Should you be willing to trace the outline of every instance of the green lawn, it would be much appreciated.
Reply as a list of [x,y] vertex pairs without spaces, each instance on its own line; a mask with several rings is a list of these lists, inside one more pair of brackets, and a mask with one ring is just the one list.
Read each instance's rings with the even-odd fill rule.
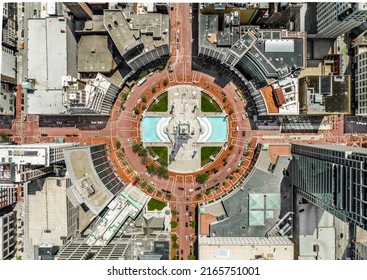
[[167,112],[168,110],[168,96],[167,92],[166,92],[162,94],[157,98],[158,102],[159,103],[156,103],[153,101],[148,109],[148,111],[155,112]]
[[148,207],[148,211],[152,211],[157,210],[159,211],[163,209],[167,204],[168,203],[157,200],[153,198],[151,198],[147,205]]
[[148,151],[150,152],[153,157],[157,156],[159,157],[158,162],[162,165],[167,167],[168,165],[168,148],[166,147],[147,147]]
[[201,150],[201,166],[203,166],[211,162],[210,156],[216,157],[219,152],[220,152],[221,148],[222,147],[202,147]]
[[211,97],[204,92],[201,92],[201,111],[204,112],[222,112],[222,110],[216,101],[213,100],[211,103]]

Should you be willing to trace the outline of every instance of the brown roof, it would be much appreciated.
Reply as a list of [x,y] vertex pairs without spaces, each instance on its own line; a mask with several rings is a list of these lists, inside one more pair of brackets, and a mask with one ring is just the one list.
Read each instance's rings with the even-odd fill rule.
[[283,91],[284,90],[280,87],[278,87],[274,89],[274,93],[275,103],[279,106],[280,106],[287,103],[284,96]]
[[261,92],[262,94],[267,107],[268,113],[279,113],[279,110],[274,101],[273,94],[273,90],[271,86],[267,86],[263,88],[262,87]]
[[207,213],[200,215],[200,235],[204,235],[209,236],[210,234],[210,224],[215,221],[217,221],[216,217],[214,215]]
[[269,145],[269,149],[268,152],[271,159],[272,163],[275,163],[277,159],[278,156],[283,155],[290,155],[291,153],[291,146],[288,144],[276,144],[272,145]]

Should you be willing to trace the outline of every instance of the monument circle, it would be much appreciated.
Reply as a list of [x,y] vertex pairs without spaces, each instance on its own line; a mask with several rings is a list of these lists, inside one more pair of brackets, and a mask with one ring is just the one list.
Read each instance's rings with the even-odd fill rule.
[[[198,87],[190,85],[180,85],[171,87],[151,101],[145,113],[144,111],[141,126],[141,138],[144,146],[148,148],[160,147],[168,149],[168,170],[179,173],[188,173],[195,172],[203,168],[202,153],[202,148],[211,147],[216,147],[225,148],[227,144],[228,132],[228,122],[226,113],[213,96]],[[216,155],[210,155],[210,160],[214,161]]]

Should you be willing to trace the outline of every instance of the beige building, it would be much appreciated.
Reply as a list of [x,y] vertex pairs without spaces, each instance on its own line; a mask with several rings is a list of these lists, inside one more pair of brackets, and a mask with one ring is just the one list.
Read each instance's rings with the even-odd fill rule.
[[78,209],[73,207],[66,196],[66,189],[71,183],[69,178],[47,178],[42,186],[42,189],[38,191],[33,195],[29,195],[29,237],[31,240],[33,246],[40,246],[43,244],[48,244],[54,246],[62,246],[67,239],[75,237],[78,229],[78,222],[79,216]]
[[342,76],[334,75],[312,75],[299,78],[299,96],[300,114],[315,115],[342,114],[351,114],[351,79],[349,75]]
[[290,239],[286,237],[272,237],[268,238],[264,237],[211,237],[201,236],[199,239],[199,260],[254,260],[258,259],[265,260],[294,260],[294,246]]

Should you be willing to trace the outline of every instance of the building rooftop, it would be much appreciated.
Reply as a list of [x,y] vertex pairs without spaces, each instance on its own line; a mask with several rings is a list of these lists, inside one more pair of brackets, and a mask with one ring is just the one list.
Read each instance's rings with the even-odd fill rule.
[[46,242],[55,246],[61,246],[64,241],[62,237],[68,237],[67,212],[67,198],[65,193],[67,185],[65,178],[47,178],[44,183],[41,190],[36,192],[35,195],[29,195],[29,208],[28,212],[29,218],[29,236],[32,241],[32,246],[41,245]]
[[25,75],[30,79],[35,79],[35,91],[28,91],[28,106],[27,110],[29,114],[58,114],[65,110],[62,101],[62,86],[61,77],[67,74],[67,20],[60,20],[56,17],[47,18],[29,19],[28,24],[28,71]]
[[204,213],[199,215],[200,221],[200,235],[210,236],[210,224],[216,221],[217,221],[217,217],[209,213]]
[[108,36],[104,35],[91,35],[87,36],[81,36],[78,46],[78,72],[86,72],[90,73],[95,72],[107,73],[111,72],[115,64],[112,55],[111,50],[111,46],[109,44]]
[[286,115],[294,114],[299,115],[298,88],[298,79],[289,77],[287,77],[279,80],[261,89],[260,91],[264,99],[266,106],[267,112],[269,115],[276,114],[288,114]]
[[304,77],[299,80],[299,89],[300,111],[306,114],[350,114],[351,110],[351,87],[350,76],[308,76]]
[[[273,151],[269,149],[261,150],[253,172],[243,185],[234,191],[231,195],[220,202],[215,202],[208,205],[204,205],[201,209],[201,213],[209,213],[218,219],[210,223],[210,236],[223,237],[259,237],[264,236],[274,225],[278,220],[282,209],[289,208],[289,201],[286,201],[281,195],[281,182],[283,179],[283,169],[288,167],[289,163],[288,156],[282,156],[276,159],[274,168],[270,171],[269,166],[274,158],[270,155]],[[262,208],[256,207],[256,201],[263,201]],[[288,150],[284,152],[282,148],[283,154],[287,154]],[[199,230],[206,231],[205,227]]]
[[293,244],[291,240],[287,237],[268,237],[270,238],[262,237],[209,237],[203,236],[199,238],[199,245],[218,245],[241,246],[281,246],[288,245],[292,246]]
[[145,51],[150,51],[161,45],[168,44],[169,40],[169,16],[164,14],[156,13],[149,13],[147,14],[131,14],[131,20],[129,26],[134,33],[138,35],[143,42]]
[[81,89],[79,87],[80,85],[77,80],[69,76],[63,76],[62,80],[64,88],[63,95],[64,93],[63,100],[65,109],[62,113],[75,114],[90,114],[109,115],[111,111],[113,104],[119,91],[118,87],[113,84],[102,74],[98,73],[95,79],[91,80]]
[[288,237],[271,237],[267,238],[263,237],[205,237],[199,237],[199,259],[204,260],[254,260],[258,259],[265,260],[294,260],[294,245]]
[[105,185],[98,174],[98,172],[95,168],[92,157],[90,147],[77,147],[79,148],[67,149],[64,150],[65,162],[69,175],[73,183],[71,187],[66,190],[69,198],[75,207],[84,203],[87,207],[94,215],[98,215],[110,202],[113,199],[114,195]]
[[129,185],[117,195],[115,199],[111,201],[107,207],[107,211],[103,215],[93,227],[93,232],[87,237],[86,242],[89,245],[97,245],[102,246],[106,245],[110,242],[117,232],[129,218],[135,219],[140,212],[143,208],[149,197],[140,190],[130,185]]
[[137,48],[142,48],[143,46],[142,40],[139,37],[139,32],[135,32],[131,30],[129,24],[125,18],[121,10],[104,10],[104,24],[108,32],[121,55],[121,56],[125,56],[130,50]]

